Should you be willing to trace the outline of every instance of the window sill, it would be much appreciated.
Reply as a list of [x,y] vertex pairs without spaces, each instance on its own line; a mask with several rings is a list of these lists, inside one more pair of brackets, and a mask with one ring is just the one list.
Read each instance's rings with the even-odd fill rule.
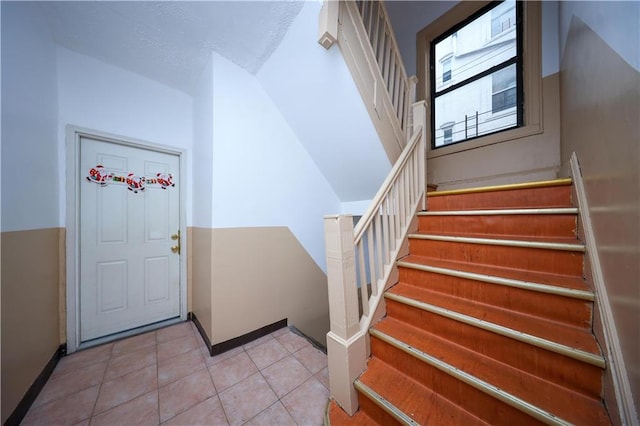
[[431,159],[466,151],[480,148],[496,144],[508,142],[538,134],[543,133],[543,125],[540,123],[521,127],[514,129],[481,137],[468,141],[460,142],[452,145],[435,148],[427,147],[427,159]]

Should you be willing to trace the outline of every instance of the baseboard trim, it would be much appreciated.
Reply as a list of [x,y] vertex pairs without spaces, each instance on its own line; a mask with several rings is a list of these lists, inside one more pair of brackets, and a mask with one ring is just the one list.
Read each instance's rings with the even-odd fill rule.
[[25,394],[12,413],[7,419],[4,424],[6,426],[16,426],[20,424],[28,412],[33,403],[45,385],[61,358],[66,355],[66,344],[62,344],[57,349],[54,354]]
[[307,335],[301,331],[293,325],[290,325],[289,328],[293,333],[298,335],[304,338],[313,346],[317,349],[321,351],[325,354],[327,354],[327,350],[326,346],[322,344],[313,338]]
[[210,355],[214,356],[243,345],[287,326],[287,320],[286,318],[265,326],[258,329],[237,337],[211,346]]
[[[198,330],[206,346],[209,350],[210,356],[214,356],[243,345],[287,326],[288,321],[286,318],[253,331],[241,336],[213,345],[211,343],[209,338],[197,317],[194,313],[190,312],[187,316],[188,320],[192,321]],[[316,340],[305,334],[294,326],[292,325],[287,327],[294,333],[306,339],[313,346],[326,354],[328,349]]]
[[189,312],[186,318],[194,323],[202,338],[205,344],[209,351],[210,356],[213,356],[212,350],[212,346],[209,338],[204,329],[202,325],[195,314],[196,313],[190,312]]

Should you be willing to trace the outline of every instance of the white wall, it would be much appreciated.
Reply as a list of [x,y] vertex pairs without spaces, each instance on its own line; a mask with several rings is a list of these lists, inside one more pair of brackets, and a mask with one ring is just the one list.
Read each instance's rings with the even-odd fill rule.
[[46,25],[37,5],[18,2],[2,2],[2,132],[2,231],[10,231],[56,227],[60,225],[58,206],[59,194],[64,181],[58,180],[57,116],[56,51],[48,33]]
[[317,43],[320,3],[316,1],[307,1],[284,37],[280,45],[257,74],[258,79],[330,184],[342,202],[348,202],[372,199],[391,168],[389,161],[351,75],[337,46],[333,47],[328,51]]
[[214,122],[213,137],[213,228],[265,226],[287,226],[323,270],[325,266],[323,216],[340,210],[340,200],[316,165],[256,78],[219,55],[214,54],[213,63]]
[[562,1],[559,21],[560,31],[560,55],[564,53],[568,33],[573,15],[577,16],[593,30],[615,51],[628,63],[636,69],[640,71],[640,37],[638,26],[640,19],[640,2],[636,1]]
[[[65,164],[65,129],[68,124],[168,146],[191,150],[193,141],[192,98],[181,92],[141,76],[87,56],[79,54],[59,46],[57,51],[58,67],[59,120],[58,137],[58,162]],[[191,213],[192,194],[191,185],[188,185],[186,197],[187,213],[187,225],[191,225],[192,211]],[[64,226],[66,193],[62,184],[60,202],[60,226]],[[192,154],[187,152],[187,181],[192,182]],[[58,178],[64,183],[64,167]]]
[[193,192],[193,220],[192,225],[196,227],[212,228],[212,199],[213,183],[211,178],[212,174],[213,152],[213,134],[214,124],[213,99],[214,95],[213,90],[214,79],[213,70],[213,58],[211,56],[197,83],[196,95],[193,100],[193,178],[192,184]]

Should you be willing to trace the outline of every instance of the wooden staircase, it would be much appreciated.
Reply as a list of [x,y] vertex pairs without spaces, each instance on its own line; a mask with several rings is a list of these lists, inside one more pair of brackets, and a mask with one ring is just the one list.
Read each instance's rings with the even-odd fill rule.
[[602,400],[604,359],[592,331],[594,295],[583,279],[584,247],[576,237],[577,213],[571,202],[571,180],[562,180],[470,190],[429,193],[428,212],[419,213],[419,231],[409,236],[409,255],[398,262],[399,282],[385,293],[387,315],[370,329],[371,355],[366,371],[355,381],[360,410],[351,418],[332,401],[327,416],[331,426],[346,424],[520,425],[537,424],[566,424],[589,425],[611,424]]

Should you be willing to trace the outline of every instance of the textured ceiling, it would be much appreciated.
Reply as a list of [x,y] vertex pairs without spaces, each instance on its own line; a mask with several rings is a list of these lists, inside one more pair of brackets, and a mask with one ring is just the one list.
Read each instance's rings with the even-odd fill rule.
[[148,77],[188,93],[192,93],[196,83],[213,50],[250,72],[255,74],[274,51],[303,5],[302,1],[184,1],[139,2],[135,1],[57,2],[41,2],[51,27],[54,39],[59,44],[70,49],[102,60]]

